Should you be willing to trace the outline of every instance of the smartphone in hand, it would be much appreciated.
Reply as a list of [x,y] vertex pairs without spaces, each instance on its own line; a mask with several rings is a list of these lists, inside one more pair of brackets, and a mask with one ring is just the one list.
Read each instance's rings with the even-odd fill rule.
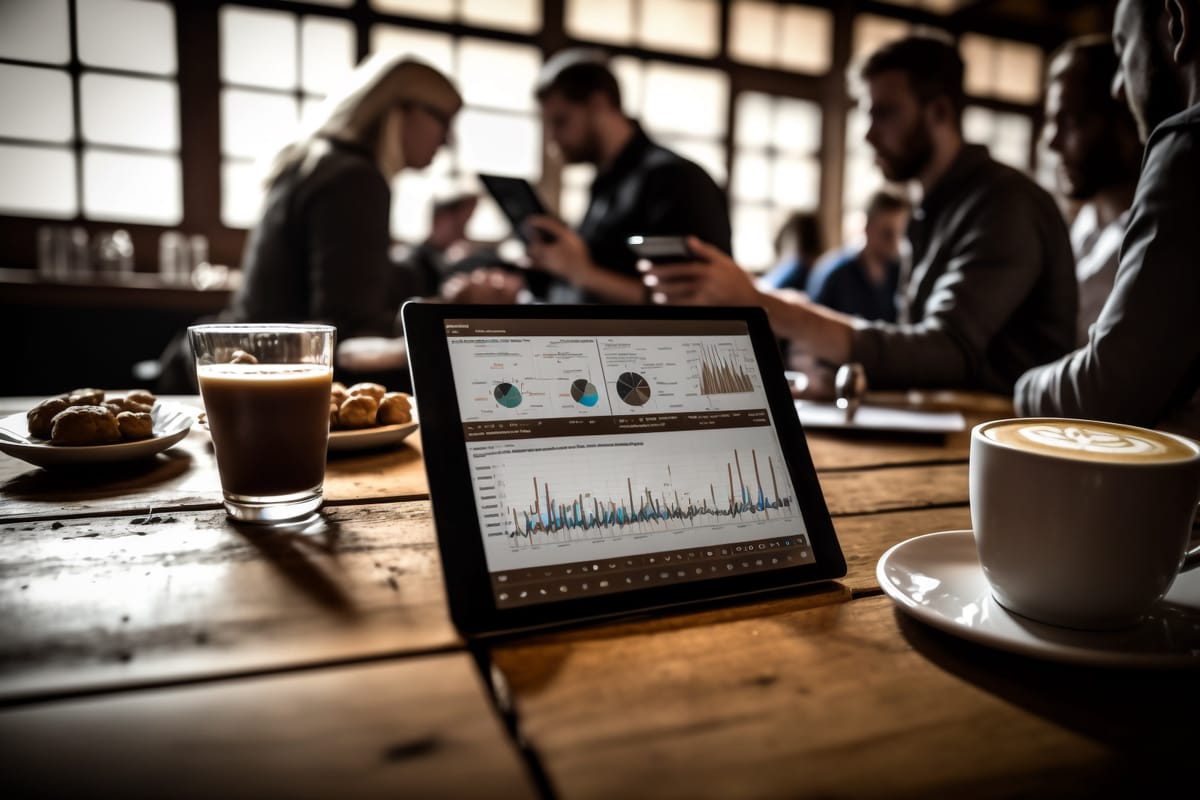
[[696,257],[687,245],[687,236],[647,236],[635,235],[627,238],[626,243],[632,252],[640,259],[645,259],[657,265],[695,261]]

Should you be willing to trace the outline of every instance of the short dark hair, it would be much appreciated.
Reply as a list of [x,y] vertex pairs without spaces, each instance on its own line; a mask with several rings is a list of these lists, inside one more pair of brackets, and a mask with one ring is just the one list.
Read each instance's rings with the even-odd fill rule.
[[866,216],[869,221],[879,214],[911,210],[911,204],[905,196],[891,189],[880,189],[873,193],[867,205]]
[[570,50],[560,52],[547,61],[538,80],[535,95],[539,102],[552,93],[560,93],[570,102],[576,104],[586,103],[597,93],[602,94],[617,111],[622,108],[619,84],[602,54],[589,50]]
[[824,241],[818,216],[811,212],[798,211],[790,213],[777,232],[774,243],[776,253],[782,253],[788,246],[794,246],[799,254],[808,259],[816,259],[824,250]]
[[1127,114],[1127,106],[1113,98],[1111,91],[1114,76],[1119,68],[1111,37],[1105,34],[1093,34],[1075,38],[1067,41],[1053,52],[1047,61],[1046,82],[1056,80],[1069,70],[1077,71],[1088,107],[1103,116]]
[[915,94],[922,103],[928,103],[942,96],[950,101],[955,121],[960,124],[966,101],[963,85],[964,63],[955,45],[949,40],[929,35],[912,35],[884,45],[869,56],[859,69],[859,75],[865,81],[887,72],[899,71],[907,76]]

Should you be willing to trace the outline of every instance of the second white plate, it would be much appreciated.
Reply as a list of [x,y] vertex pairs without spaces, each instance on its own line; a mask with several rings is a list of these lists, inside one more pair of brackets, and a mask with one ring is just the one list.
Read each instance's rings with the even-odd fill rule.
[[331,431],[328,446],[328,451],[350,451],[377,448],[401,442],[418,428],[418,422],[405,423],[358,429]]

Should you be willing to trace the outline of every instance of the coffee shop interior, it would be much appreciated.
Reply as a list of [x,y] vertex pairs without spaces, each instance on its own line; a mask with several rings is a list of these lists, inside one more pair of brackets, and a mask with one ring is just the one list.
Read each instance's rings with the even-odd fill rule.
[[225,308],[240,280],[243,247],[263,197],[256,167],[338,80],[370,52],[406,50],[451,76],[465,99],[451,138],[428,169],[405,171],[394,183],[390,226],[397,255],[428,237],[434,204],[466,194],[482,195],[466,227],[467,246],[520,257],[511,229],[475,177],[485,171],[531,180],[547,207],[570,224],[583,217],[594,167],[563,163],[545,143],[533,87],[544,59],[570,44],[600,47],[611,56],[627,112],[660,142],[698,162],[728,194],[734,258],[748,271],[764,272],[778,260],[777,235],[791,214],[814,214],[824,249],[836,248],[861,230],[864,205],[882,180],[863,135],[866,123],[847,85],[848,67],[882,43],[915,30],[940,30],[957,36],[966,67],[965,139],[986,144],[994,157],[1052,185],[1053,167],[1039,143],[1043,70],[1047,54],[1070,36],[1109,29],[1109,3],[1014,0],[908,0],[904,2],[771,2],[767,0],[327,0],[323,2],[159,2],[152,0],[8,0],[0,8],[0,316],[13,357],[3,377],[6,395],[63,392],[64,374],[72,385],[156,387],[159,355],[187,324]]
[[0,0],[0,331],[9,360],[0,379],[0,797],[820,798],[1168,796],[1194,780],[1200,634],[1200,270],[1200,182],[1200,0]]

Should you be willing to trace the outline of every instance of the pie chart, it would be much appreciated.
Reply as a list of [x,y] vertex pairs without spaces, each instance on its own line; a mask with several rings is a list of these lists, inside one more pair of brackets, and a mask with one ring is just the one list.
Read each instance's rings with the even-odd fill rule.
[[570,391],[572,397],[578,404],[588,407],[596,406],[599,398],[597,389],[591,382],[585,379],[578,379],[572,383]]
[[518,407],[522,400],[522,396],[519,390],[514,384],[503,382],[497,385],[494,390],[494,397],[499,404],[510,409]]
[[619,375],[616,386],[618,395],[627,405],[638,406],[644,405],[651,397],[651,388],[645,378],[636,372],[624,372]]

